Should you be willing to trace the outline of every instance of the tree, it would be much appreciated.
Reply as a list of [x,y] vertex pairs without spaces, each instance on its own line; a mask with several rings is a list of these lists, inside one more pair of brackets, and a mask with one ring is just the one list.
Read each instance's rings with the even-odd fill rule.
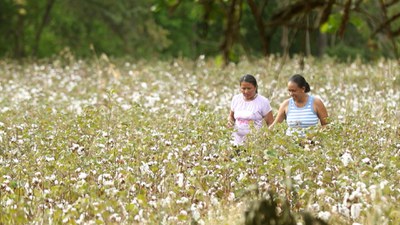
[[76,0],[2,0],[0,4],[0,56],[23,57],[47,57],[57,53],[66,47],[79,56],[89,56],[93,54],[90,45],[97,51],[116,56],[128,55],[139,58],[170,57],[186,57],[195,58],[202,54],[221,57],[225,63],[238,60],[240,56],[268,56],[272,54],[299,54],[320,56],[327,54],[343,57],[361,55],[368,59],[378,54],[390,57],[399,57],[398,49],[400,33],[400,0],[385,1],[381,0],[296,0],[292,1],[274,0],[202,0],[194,1],[172,0],[88,0],[84,1]]

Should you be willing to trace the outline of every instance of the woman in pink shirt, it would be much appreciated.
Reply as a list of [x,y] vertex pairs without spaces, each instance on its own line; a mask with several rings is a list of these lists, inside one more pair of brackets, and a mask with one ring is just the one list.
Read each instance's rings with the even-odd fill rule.
[[258,94],[258,87],[257,82],[254,76],[248,74],[241,77],[240,82],[240,86],[241,94],[238,94],[233,97],[231,103],[231,109],[228,118],[228,126],[234,128],[233,138],[234,138],[233,142],[234,146],[243,145],[245,137],[250,131],[251,127],[251,123],[253,123],[254,127],[258,128],[262,127],[264,119],[268,126],[272,124],[274,120],[272,111],[269,100],[265,97]]

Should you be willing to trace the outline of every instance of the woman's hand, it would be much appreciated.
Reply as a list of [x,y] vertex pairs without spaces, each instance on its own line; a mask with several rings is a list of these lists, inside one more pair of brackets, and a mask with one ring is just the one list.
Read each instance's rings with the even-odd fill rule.
[[229,119],[227,125],[228,128],[232,128],[233,127],[235,122],[233,120]]
[[227,126],[228,128],[232,128],[234,125],[235,124],[234,113],[233,111],[230,111],[228,118],[228,122]]

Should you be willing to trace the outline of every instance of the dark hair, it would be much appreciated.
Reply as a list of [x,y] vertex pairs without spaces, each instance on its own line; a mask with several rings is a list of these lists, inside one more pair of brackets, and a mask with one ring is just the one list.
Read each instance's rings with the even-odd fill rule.
[[245,75],[240,78],[240,80],[239,84],[241,84],[243,82],[247,82],[253,84],[256,88],[256,93],[258,93],[258,86],[256,78],[252,75],[248,74]]
[[292,76],[289,80],[289,82],[293,82],[297,84],[299,86],[297,87],[303,88],[304,86],[305,90],[305,93],[310,92],[310,86],[303,76],[299,74],[296,74]]

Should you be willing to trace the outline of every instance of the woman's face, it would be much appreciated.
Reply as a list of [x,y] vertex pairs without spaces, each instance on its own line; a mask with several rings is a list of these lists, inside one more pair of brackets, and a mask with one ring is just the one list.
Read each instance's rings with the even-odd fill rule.
[[257,88],[251,83],[243,81],[242,83],[241,81],[240,88],[241,92],[247,101],[248,100],[252,100],[256,94],[256,92]]
[[298,100],[298,98],[305,94],[305,87],[301,88],[297,85],[297,83],[290,81],[288,83],[288,90],[289,94],[294,100]]

